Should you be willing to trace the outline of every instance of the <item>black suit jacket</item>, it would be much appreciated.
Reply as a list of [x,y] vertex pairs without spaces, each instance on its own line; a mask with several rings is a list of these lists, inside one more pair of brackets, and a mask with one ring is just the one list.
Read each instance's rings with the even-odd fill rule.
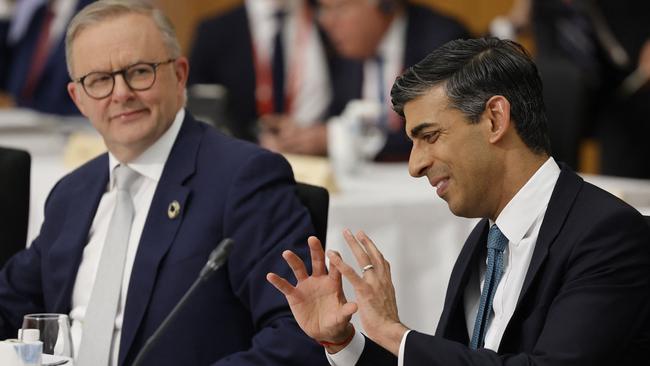
[[[412,331],[406,339],[404,366],[423,365],[434,366],[479,365],[596,366],[600,365],[635,366],[650,364],[648,353],[650,345],[648,322],[650,283],[650,230],[640,214],[622,201],[583,180],[567,168],[563,168],[547,209],[516,309],[504,333],[498,352],[485,349],[473,351],[468,348],[469,339],[464,312],[464,291],[472,272],[485,257],[488,223],[485,219],[480,222],[467,239],[452,272],[443,310],[435,337]],[[368,340],[359,365],[396,365],[395,357]]]
[[[420,61],[435,49],[452,40],[469,37],[469,33],[465,27],[454,19],[441,15],[426,7],[408,4],[406,8],[407,25],[403,61],[404,70]],[[348,102],[362,97],[363,79],[363,61],[346,59],[334,60],[331,67],[333,94],[333,100],[330,110],[330,115],[339,115],[343,110]],[[389,134],[386,144],[378,156],[378,160],[407,160],[412,145],[401,128]]]
[[[194,40],[190,57],[191,65],[189,76],[189,84],[205,83],[223,85],[228,90],[227,109],[227,114],[222,121],[234,136],[251,141],[257,141],[257,128],[256,123],[258,117],[255,95],[256,79],[253,55],[253,48],[248,16],[245,6],[241,5],[227,12],[211,18],[206,19],[200,23],[195,31]],[[325,37],[321,34],[328,63],[336,62],[337,57]]]

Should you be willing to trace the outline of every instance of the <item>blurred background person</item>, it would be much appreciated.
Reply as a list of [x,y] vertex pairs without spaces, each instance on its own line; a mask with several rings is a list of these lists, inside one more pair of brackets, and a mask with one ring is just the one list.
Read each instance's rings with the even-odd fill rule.
[[515,0],[508,16],[493,22],[492,34],[510,39],[523,31],[531,30],[535,46],[536,60],[545,86],[544,95],[549,114],[549,128],[554,156],[575,168],[579,168],[579,147],[585,138],[596,137],[600,147],[599,172],[605,174],[644,178],[650,178],[650,147],[645,138],[650,132],[650,89],[646,86],[650,73],[650,29],[647,25],[647,19],[650,12],[650,2],[630,0],[611,1],[591,0]]
[[[341,114],[349,101],[361,99],[375,101],[380,109],[374,122],[385,133],[385,141],[376,154],[377,160],[405,160],[411,147],[404,133],[402,120],[390,109],[388,91],[396,76],[409,66],[413,65],[432,50],[450,40],[469,36],[466,28],[455,20],[437,13],[427,7],[418,6],[399,0],[319,0],[319,20],[336,49],[346,59],[332,66],[333,98],[331,114]],[[261,141],[264,146],[282,152],[323,155],[328,152],[328,128],[324,123],[304,127],[289,119],[265,121]]]
[[190,71],[189,84],[220,84],[227,89],[227,115],[224,119],[227,128],[234,136],[252,141],[257,141],[257,120],[262,117],[275,119],[285,115],[301,125],[306,125],[325,118],[331,97],[326,51],[322,41],[321,33],[316,26],[314,10],[311,2],[300,0],[248,0],[230,10],[202,21],[196,29],[190,58],[193,66]]
[[65,62],[64,35],[67,24],[75,13],[94,0],[0,0],[5,5],[0,5],[0,93],[7,94],[14,105],[47,113],[62,115],[78,115],[79,111],[67,94],[66,89],[69,78]]

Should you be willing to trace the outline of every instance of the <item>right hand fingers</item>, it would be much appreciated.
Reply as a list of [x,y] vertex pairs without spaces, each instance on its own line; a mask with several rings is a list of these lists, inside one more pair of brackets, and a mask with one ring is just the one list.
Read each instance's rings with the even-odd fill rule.
[[289,266],[292,270],[297,281],[302,281],[308,278],[307,270],[304,263],[296,254],[289,250],[285,250],[282,254],[283,257]]
[[277,289],[287,297],[290,297],[294,293],[295,287],[290,284],[287,280],[281,277],[274,273],[268,273],[266,277],[267,281],[269,282]]
[[320,240],[314,236],[310,236],[308,239],[308,243],[310,250],[312,265],[312,276],[321,276],[327,274],[324,255],[324,251],[322,246]]

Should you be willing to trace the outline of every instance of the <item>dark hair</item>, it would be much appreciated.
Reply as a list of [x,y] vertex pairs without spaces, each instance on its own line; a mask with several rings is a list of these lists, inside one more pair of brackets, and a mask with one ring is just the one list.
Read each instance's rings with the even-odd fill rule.
[[547,120],[542,93],[542,84],[536,67],[527,51],[520,45],[512,41],[493,38],[481,38],[479,39],[457,40],[449,42],[437,49],[396,79],[391,91],[393,109],[402,116],[405,104],[425,94],[434,86],[443,85],[452,107],[461,111],[471,123],[477,123],[485,108],[486,103],[493,95],[502,95],[509,101],[511,108],[510,114],[517,132],[523,141],[533,152],[550,154],[550,143],[548,135]]

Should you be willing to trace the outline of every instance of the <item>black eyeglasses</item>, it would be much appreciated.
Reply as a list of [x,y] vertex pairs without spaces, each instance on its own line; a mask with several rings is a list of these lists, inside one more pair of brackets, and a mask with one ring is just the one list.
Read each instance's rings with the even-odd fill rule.
[[125,82],[130,89],[136,91],[142,91],[150,89],[154,85],[156,78],[156,71],[159,66],[174,62],[177,59],[169,59],[165,61],[156,63],[140,63],[134,64],[122,69],[111,72],[92,72],[73,81],[81,84],[88,95],[94,99],[102,99],[107,97],[112,94],[115,84],[115,76],[121,74]]

